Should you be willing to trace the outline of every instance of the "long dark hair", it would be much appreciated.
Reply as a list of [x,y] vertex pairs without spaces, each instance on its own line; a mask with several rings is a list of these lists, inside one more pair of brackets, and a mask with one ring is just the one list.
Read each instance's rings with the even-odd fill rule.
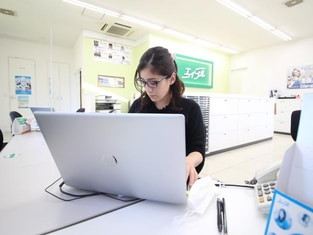
[[140,75],[140,71],[146,68],[150,68],[152,73],[167,76],[169,79],[174,71],[176,75],[176,80],[170,87],[172,97],[169,105],[173,109],[178,109],[177,103],[181,98],[185,90],[184,83],[180,79],[177,74],[177,65],[171,54],[167,49],[163,47],[158,46],[149,49],[143,54],[137,67],[134,78],[134,85],[137,90],[141,93],[141,109],[145,107],[150,106],[152,102],[149,97],[136,82]]

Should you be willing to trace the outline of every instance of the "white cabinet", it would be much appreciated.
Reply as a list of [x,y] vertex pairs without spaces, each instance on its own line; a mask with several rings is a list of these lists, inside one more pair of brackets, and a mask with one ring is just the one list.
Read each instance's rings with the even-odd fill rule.
[[59,63],[55,62],[53,63],[52,64],[52,71],[51,75],[52,75],[50,82],[51,91],[51,98],[52,107],[53,107],[58,111],[69,111],[71,106],[70,97],[70,65],[65,63]]
[[240,110],[239,110],[238,133],[238,140],[237,144],[240,145],[265,139],[271,138],[273,137],[274,119],[274,103],[272,99],[256,98],[241,98],[239,104]]
[[[244,96],[228,95],[200,95],[186,96],[187,98],[191,98],[198,102],[202,111],[204,122],[207,127],[207,135],[206,154],[208,155],[213,153],[230,149],[272,138],[274,130],[274,100],[269,98],[249,97]],[[202,103],[198,101],[202,99]]]
[[301,108],[301,99],[277,99],[275,103],[275,119],[274,117],[275,122],[274,127],[274,131],[280,133],[285,133],[290,134],[291,119],[291,115],[294,110],[300,110]]
[[[218,97],[210,96],[210,109],[209,142],[209,151],[210,153],[240,146],[259,141],[273,137],[274,109],[274,103],[272,99],[253,97],[236,96],[232,97]],[[218,106],[221,108],[216,108]]]
[[238,108],[239,100],[238,98],[224,97],[216,97],[210,96],[210,101],[209,124],[209,153],[217,151],[221,149],[233,147],[236,145],[236,141],[238,137],[238,122],[239,118],[238,113]]

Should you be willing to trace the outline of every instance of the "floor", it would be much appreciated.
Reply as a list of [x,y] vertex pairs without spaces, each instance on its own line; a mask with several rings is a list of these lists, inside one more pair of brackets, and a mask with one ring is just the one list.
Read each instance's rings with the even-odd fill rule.
[[281,161],[286,150],[294,143],[290,135],[280,134],[274,134],[274,137],[270,140],[263,141],[259,143],[213,155],[206,157],[206,161],[203,169],[200,173],[199,177],[209,176],[214,179],[222,181],[225,183],[236,184],[244,184],[246,180],[251,180],[257,171],[265,168],[276,162]]

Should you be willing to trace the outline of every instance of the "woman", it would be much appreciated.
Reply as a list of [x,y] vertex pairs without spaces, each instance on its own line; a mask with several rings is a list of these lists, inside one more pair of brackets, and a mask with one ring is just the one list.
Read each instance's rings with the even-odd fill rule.
[[142,56],[136,70],[134,78],[134,84],[137,90],[141,92],[141,96],[131,105],[129,112],[132,113],[161,113],[182,114],[185,116],[186,144],[186,177],[189,186],[192,186],[194,182],[198,179],[198,174],[201,170],[203,168],[205,156],[205,134],[202,115],[199,105],[195,101],[184,98],[182,95],[185,89],[184,85],[177,75],[177,66],[171,55],[167,49],[162,47],[154,47],[147,50]]

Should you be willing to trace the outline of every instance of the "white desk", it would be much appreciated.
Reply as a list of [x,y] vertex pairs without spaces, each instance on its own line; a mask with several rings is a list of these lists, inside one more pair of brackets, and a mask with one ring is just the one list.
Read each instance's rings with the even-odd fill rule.
[[[174,235],[178,234],[191,235],[215,235],[219,234],[217,227],[216,200],[214,200],[210,205],[203,216],[197,215],[193,215],[187,218],[183,224],[176,224],[175,217],[184,215],[188,206],[183,206],[171,205],[148,201],[145,201],[137,204],[99,217],[53,233],[55,235],[86,234],[111,234],[162,235]],[[221,192],[220,196],[224,196],[227,204],[228,234],[233,235],[264,235],[267,218],[265,215],[260,214],[256,209],[253,190],[249,189],[237,188],[224,188]]]
[[[46,193],[44,189],[60,177],[59,173],[52,159],[51,155],[43,138],[40,132],[33,132],[22,135],[15,135],[7,146],[0,154],[0,183],[1,187],[0,200],[0,234],[37,234],[49,232],[105,213],[112,210],[129,205],[130,203],[121,202],[104,196],[96,196],[77,200],[70,202],[61,201]],[[15,157],[10,158],[13,153]]]
[[[1,186],[0,203],[0,234],[37,234],[51,232],[55,234],[160,234],[200,234],[219,234],[217,229],[216,203],[214,199],[203,216],[194,215],[186,219],[185,223],[179,224],[175,223],[175,218],[184,215],[189,205],[175,205],[146,201],[125,207],[129,204],[101,196],[92,197],[70,202],[59,201],[46,193],[44,189],[60,176],[41,134],[36,132],[13,137],[10,143],[0,154],[0,182]],[[264,234],[267,217],[258,213],[255,203],[254,193],[253,189],[228,187],[221,190],[220,197],[225,197],[226,201],[229,234],[240,235],[252,235]],[[18,154],[13,158],[6,158],[11,153]],[[115,208],[124,208],[118,210]]]

